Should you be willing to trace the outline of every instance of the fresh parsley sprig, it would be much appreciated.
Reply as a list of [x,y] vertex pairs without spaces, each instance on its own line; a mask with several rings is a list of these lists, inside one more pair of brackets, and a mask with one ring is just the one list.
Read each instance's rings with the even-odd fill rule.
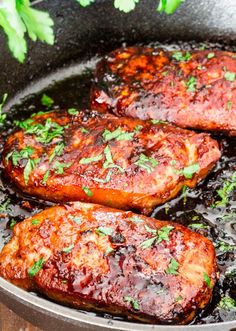
[[[54,23],[48,12],[43,11],[33,8],[34,3],[31,3],[30,0],[2,0],[0,3],[0,25],[3,29],[8,39],[8,46],[13,55],[19,62],[23,63],[27,52],[26,34],[34,41],[39,40],[53,46],[55,38],[53,28]],[[161,13],[172,14],[184,0],[159,0],[157,10]],[[135,9],[135,6],[142,0],[114,0],[114,7],[125,13],[127,13]],[[82,7],[86,7],[95,2],[95,0],[76,0]]]

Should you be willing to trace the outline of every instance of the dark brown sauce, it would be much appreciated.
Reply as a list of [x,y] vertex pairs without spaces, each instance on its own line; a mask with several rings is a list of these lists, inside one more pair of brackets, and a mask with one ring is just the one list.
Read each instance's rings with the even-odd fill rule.
[[[204,224],[203,228],[195,230],[212,240],[216,248],[218,265],[220,272],[220,278],[214,289],[213,298],[208,307],[196,317],[193,324],[201,324],[228,321],[236,319],[236,310],[227,310],[219,308],[218,304],[223,296],[229,296],[236,299],[236,264],[235,260],[236,250],[236,190],[229,196],[229,202],[226,207],[212,207],[215,201],[220,200],[216,190],[223,187],[225,181],[230,178],[236,170],[236,138],[230,138],[213,134],[222,146],[223,156],[209,176],[194,189],[188,189],[186,193],[161,206],[157,207],[152,216],[158,219],[175,221],[187,226],[191,224]],[[62,80],[64,74],[61,75],[59,80],[52,84],[46,79],[37,91],[29,88],[27,94],[25,91],[11,102],[12,106],[8,113],[7,123],[1,134],[0,147],[0,153],[6,137],[13,128],[13,120],[26,118],[32,113],[45,110],[40,101],[44,92],[54,100],[53,108],[87,108],[89,99],[89,92],[92,80],[92,69],[96,60],[78,65],[77,75]],[[2,165],[0,166],[0,246],[4,245],[11,237],[10,220],[20,221],[52,204],[24,196],[13,187],[5,177]],[[168,49],[193,49],[203,47],[213,49],[219,48],[236,51],[236,48],[214,44],[197,44],[193,42],[173,45],[159,45]],[[231,245],[233,251],[223,252],[220,246],[221,241]],[[6,211],[2,210],[2,205],[8,200]],[[67,69],[65,76],[69,76],[71,68]],[[113,318],[105,313],[104,318]],[[117,317],[113,319],[123,320]]]

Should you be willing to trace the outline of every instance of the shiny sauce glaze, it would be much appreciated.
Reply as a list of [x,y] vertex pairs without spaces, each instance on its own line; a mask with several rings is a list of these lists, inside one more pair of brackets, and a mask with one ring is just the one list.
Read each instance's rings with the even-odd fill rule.
[[[194,319],[193,324],[202,324],[228,321],[236,319],[236,307],[232,307],[234,302],[226,299],[230,298],[236,301],[236,264],[235,260],[236,252],[236,138],[229,138],[223,135],[211,134],[220,143],[223,155],[217,165],[207,178],[194,189],[184,189],[178,197],[167,203],[156,208],[153,212],[152,216],[158,219],[175,221],[175,220],[201,234],[212,240],[216,248],[218,265],[220,273],[220,278],[214,289],[212,301],[207,308]],[[32,113],[47,110],[47,106],[42,105],[41,100],[43,94],[47,94],[53,99],[52,109],[85,108],[89,105],[89,93],[93,78],[92,71],[97,60],[95,59],[78,66],[78,71],[70,68],[57,76],[57,81],[52,84],[52,77],[38,85],[37,89],[24,91],[11,103],[11,108],[8,112],[6,124],[1,129],[0,147],[1,151],[6,137],[14,128],[13,121],[25,119]],[[14,224],[40,211],[53,203],[43,201],[22,195],[9,181],[5,176],[2,165],[0,169],[0,243],[2,247],[10,238]],[[236,47],[230,47],[214,44],[179,43],[174,45],[165,44],[160,46],[168,50],[183,49],[187,50],[204,48],[215,49],[225,49],[231,51],[236,51]],[[122,319],[105,314],[99,314],[109,319],[112,325],[112,319]],[[83,312],[87,314],[95,315],[93,313]]]

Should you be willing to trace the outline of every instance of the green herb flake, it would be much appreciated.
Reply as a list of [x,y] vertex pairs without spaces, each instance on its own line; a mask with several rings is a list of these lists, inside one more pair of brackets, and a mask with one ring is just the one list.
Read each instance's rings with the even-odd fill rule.
[[158,164],[158,161],[151,157],[149,157],[142,153],[139,158],[139,160],[134,163],[137,166],[145,170],[150,174]]
[[105,255],[108,255],[114,251],[115,250],[111,247],[108,247],[105,252]]
[[236,77],[236,74],[232,72],[226,71],[224,75],[224,78],[229,81],[232,82],[234,82]]
[[182,301],[183,299],[184,298],[180,295],[175,298],[175,302],[177,302],[177,303]]
[[180,170],[177,170],[177,173],[184,176],[187,179],[192,179],[193,175],[199,171],[200,169],[200,167],[198,163],[197,163],[187,166]]
[[109,227],[101,227],[103,226],[99,227],[96,229],[96,233],[100,236],[111,236],[113,233],[113,229]]
[[139,223],[143,222],[144,221],[137,216],[133,216],[129,218],[130,221],[136,224]]
[[230,297],[226,296],[227,297],[223,297],[219,303],[219,307],[225,310],[235,310],[236,308],[236,300]]
[[43,258],[40,258],[38,261],[34,262],[33,266],[28,270],[28,274],[30,278],[31,276],[31,278],[35,276],[42,268],[44,263]]
[[38,225],[40,223],[39,219],[33,219],[31,222],[32,225]]
[[41,103],[42,105],[48,107],[46,108],[51,108],[54,103],[54,100],[52,98],[45,94],[44,93],[41,99]]
[[75,223],[80,224],[82,221],[81,217],[73,216],[74,215],[69,215],[69,218],[75,222]]
[[20,160],[25,159],[29,159],[35,151],[34,148],[28,146],[19,151],[13,151],[7,154],[5,159],[7,164],[8,164],[10,157],[12,160],[12,162],[14,166],[17,166]]
[[205,225],[204,225],[201,223],[191,223],[193,224],[189,224],[188,228],[189,227],[193,229],[207,229],[210,227]]
[[151,122],[151,123],[155,125],[158,124],[168,124],[168,122],[163,120],[153,119],[149,121]]
[[86,186],[82,186],[82,189],[88,197],[94,196],[93,195],[93,194],[91,190],[87,187]]
[[41,182],[44,186],[46,184],[50,174],[50,170],[48,169],[45,173]]
[[208,287],[208,288],[212,288],[211,284],[211,280],[209,276],[204,272],[203,274],[203,278]]
[[40,161],[40,159],[28,159],[28,160],[25,167],[24,166],[23,176],[25,184],[27,185],[29,180],[29,177],[31,173],[35,168],[36,166]]
[[76,116],[80,113],[79,112],[77,109],[73,108],[69,108],[68,111],[69,115]]
[[127,303],[131,304],[132,308],[136,310],[139,310],[140,308],[139,302],[133,298],[129,296],[126,296],[123,298],[124,302],[129,302]]
[[107,169],[108,168],[116,168],[121,172],[123,173],[124,171],[124,169],[118,165],[115,164],[112,157],[111,151],[109,146],[107,145],[105,149],[104,150],[105,157],[106,159],[104,163],[103,164],[103,168]]
[[116,141],[127,140],[132,140],[133,136],[134,136],[135,132],[130,132],[132,133],[127,132],[123,132],[119,126],[116,130],[112,131],[112,132],[106,129],[103,133],[103,135],[102,135],[105,142],[107,142],[113,139],[118,140]]
[[89,133],[89,132],[86,128],[82,127],[80,129],[81,133]]
[[65,147],[64,143],[60,142],[62,143],[58,143],[53,150],[49,158],[49,163],[51,163],[53,159],[57,156],[61,156]]
[[13,229],[14,227],[17,223],[13,218],[10,222],[10,229]]
[[6,100],[8,96],[8,95],[6,92],[3,96],[2,102],[0,104],[0,126],[3,126],[5,123],[7,115],[4,113],[2,113],[4,104],[5,104]]
[[178,275],[179,273],[178,274],[179,263],[173,258],[172,258],[166,270],[166,273],[169,274],[174,275]]
[[112,174],[112,170],[109,170],[105,178],[105,179],[96,178],[96,177],[92,179],[96,182],[101,183],[102,183],[104,184],[109,182],[111,179]]
[[66,254],[70,253],[74,246],[74,244],[73,244],[69,245],[69,246],[62,249],[62,252],[66,253]]
[[215,206],[225,206],[228,204],[231,193],[236,189],[236,170],[231,177],[227,180],[225,181],[222,188],[217,190],[217,193],[221,200],[216,201],[214,205]]
[[0,213],[5,213],[7,212],[9,208],[10,200],[8,197],[6,200],[0,203]]
[[227,105],[227,110],[231,110],[232,108],[232,102],[233,101],[229,100],[228,99],[227,103],[226,107]]
[[188,92],[195,92],[196,90],[197,81],[196,77],[191,76],[187,82],[185,84]]
[[191,54],[188,52],[187,51],[184,55],[181,51],[177,51],[172,54],[172,58],[173,58],[178,61],[187,61],[191,59]]
[[221,242],[218,242],[216,248],[220,251],[225,253],[226,252],[231,252],[235,250],[236,248],[236,246],[234,245],[229,244],[223,241],[219,241]]
[[150,233],[156,234],[155,236],[146,240],[140,244],[140,247],[145,249],[150,247],[155,243],[153,242],[157,242],[157,244],[162,243],[160,242],[165,241],[169,242],[169,236],[170,232],[175,228],[172,226],[165,226],[161,228],[158,230],[152,229],[147,226],[145,226],[146,231]]
[[79,162],[79,163],[84,165],[89,164],[91,163],[100,161],[103,157],[102,154],[97,155],[92,157],[86,158],[82,158]]
[[72,162],[66,163],[62,163],[58,161],[55,161],[54,166],[53,164],[53,169],[54,169],[56,174],[64,174],[64,170],[65,168],[69,168],[72,164]]
[[215,57],[215,53],[213,52],[211,52],[207,54],[207,58],[210,59],[214,57]]

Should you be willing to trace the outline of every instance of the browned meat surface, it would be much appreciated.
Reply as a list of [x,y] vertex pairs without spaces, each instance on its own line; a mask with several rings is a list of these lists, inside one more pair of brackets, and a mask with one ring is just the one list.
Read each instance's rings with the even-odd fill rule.
[[184,185],[193,187],[208,173],[220,156],[217,142],[205,134],[199,134],[160,123],[154,124],[150,121],[144,121],[125,118],[119,118],[109,114],[98,114],[94,112],[76,112],[76,115],[69,115],[67,111],[37,115],[19,124],[23,129],[16,132],[8,137],[3,154],[3,162],[7,173],[18,187],[27,194],[48,200],[65,202],[78,200],[92,202],[110,206],[121,209],[136,209],[148,214],[157,205],[162,203],[177,195]]
[[11,240],[3,249],[0,255],[0,275],[11,282],[27,290],[37,290],[54,300],[74,307],[126,316],[146,322],[157,323],[175,323],[182,324],[190,322],[200,308],[204,308],[211,298],[213,287],[217,278],[216,269],[215,253],[213,245],[208,239],[178,224],[154,219],[97,205],[77,203],[71,203],[70,205],[52,207],[14,226],[14,234]]
[[156,119],[168,121],[181,127],[207,130],[222,131],[231,135],[236,136],[236,54],[223,51],[215,51],[169,52],[149,47],[129,47],[119,49],[111,53],[98,63],[95,75],[96,81],[91,97],[92,108],[101,111],[111,111],[120,116],[128,116],[143,119]]

